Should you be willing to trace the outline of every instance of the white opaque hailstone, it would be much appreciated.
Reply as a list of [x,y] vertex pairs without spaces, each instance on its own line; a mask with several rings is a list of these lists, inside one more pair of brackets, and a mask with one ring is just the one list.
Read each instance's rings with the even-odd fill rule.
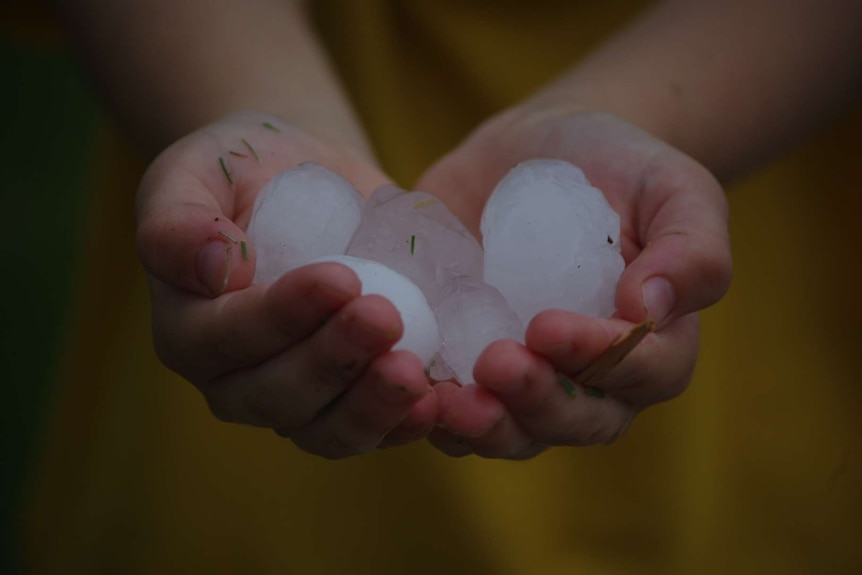
[[473,372],[474,365],[481,354],[491,343],[503,339],[511,339],[523,343],[524,339],[524,326],[498,290],[476,278],[461,275],[450,281],[443,291],[443,296],[436,310],[442,338],[440,353],[446,364],[454,373],[459,383],[466,384],[474,383]]
[[620,249],[620,220],[599,189],[591,187],[580,168],[560,160],[538,159],[519,164],[500,182],[488,200],[481,221],[484,253],[484,280],[500,290],[525,325],[540,311],[551,308],[564,309],[592,316],[609,317],[614,313],[616,285],[625,266]]
[[343,254],[360,223],[364,200],[352,184],[339,175],[318,164],[306,162],[293,169],[278,174],[260,191],[256,199],[247,235],[256,252],[255,283],[268,283],[274,281],[287,272],[322,256]]
[[462,275],[482,276],[483,250],[477,241],[438,198],[423,192],[408,192],[387,184],[376,190],[366,205],[360,226],[346,251],[348,255],[380,262],[406,276],[419,286],[432,306],[438,303],[443,286],[454,277]]
[[380,263],[345,255],[318,258],[308,263],[336,262],[347,266],[356,273],[362,285],[361,290],[362,295],[376,294],[387,298],[399,312],[403,325],[403,335],[392,349],[404,349],[415,353],[427,367],[440,347],[440,334],[434,313],[419,288],[405,276]]
[[389,299],[401,315],[405,332],[394,348],[414,351],[436,381],[453,377],[463,384],[472,383],[474,363],[487,346],[500,338],[523,342],[525,325],[539,312],[553,307],[596,316],[613,315],[616,286],[625,264],[620,252],[620,220],[600,191],[591,186],[581,169],[561,160],[539,159],[519,164],[500,182],[486,203],[481,222],[483,248],[439,199],[422,192],[406,192],[394,186],[381,186],[366,203],[349,181],[321,166],[308,162],[275,177],[258,195],[247,234],[257,253],[256,283],[270,282],[298,266],[321,261],[340,262],[354,270],[362,283],[362,294],[379,294]]

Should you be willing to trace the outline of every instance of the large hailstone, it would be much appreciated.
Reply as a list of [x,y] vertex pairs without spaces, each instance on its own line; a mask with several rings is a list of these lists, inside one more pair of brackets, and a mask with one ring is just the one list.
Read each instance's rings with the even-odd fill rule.
[[357,275],[361,283],[361,295],[376,294],[387,298],[395,307],[401,316],[403,327],[403,335],[392,349],[404,349],[415,353],[427,367],[440,347],[440,334],[434,313],[419,288],[405,276],[380,263],[344,255],[319,258],[309,263],[336,262],[351,268]]
[[346,179],[318,164],[308,162],[277,175],[258,193],[247,234],[256,252],[255,284],[273,282],[288,271],[302,266],[319,257],[344,253],[355,231],[359,227],[364,201],[361,195]]
[[451,280],[443,290],[443,296],[436,311],[442,337],[440,355],[454,374],[459,383],[464,384],[474,383],[473,372],[474,365],[481,354],[491,343],[503,339],[511,339],[524,343],[524,328],[516,313],[512,310],[501,293],[495,288],[475,278],[464,275]]
[[599,190],[591,186],[580,169],[564,161],[538,158],[519,164],[502,179],[488,200],[481,219],[484,250],[484,281],[501,291],[525,326],[541,310],[558,308],[593,316],[608,317],[614,313],[616,285],[625,266],[620,247],[620,219]]
[[406,192],[394,186],[388,185],[377,189],[367,203],[362,217],[362,221],[347,250],[348,255],[377,261],[388,266],[411,279],[422,290],[432,307],[437,305],[444,285],[454,277],[465,275],[481,277],[483,260],[482,247],[440,200],[424,192]]

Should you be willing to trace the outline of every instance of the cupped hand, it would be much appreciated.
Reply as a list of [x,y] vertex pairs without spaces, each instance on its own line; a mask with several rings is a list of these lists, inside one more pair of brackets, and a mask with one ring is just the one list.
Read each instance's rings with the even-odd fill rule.
[[346,177],[366,196],[388,179],[372,164],[347,150],[326,144],[275,117],[249,112],[233,114],[188,136],[168,148],[153,162],[142,180],[136,203],[138,253],[150,277],[155,347],[164,364],[193,383],[206,398],[213,413],[222,420],[272,428],[308,452],[334,459],[424,437],[437,419],[437,397],[427,381],[419,358],[408,352],[390,350],[402,331],[400,317],[390,302],[378,296],[360,296],[360,282],[352,270],[338,264],[319,264],[296,269],[270,285],[253,285],[255,253],[245,234],[256,194],[271,177],[304,161],[314,161]]
[[[609,443],[618,437],[642,408],[674,397],[688,387],[697,357],[699,342],[698,311],[718,301],[728,288],[732,271],[727,225],[728,210],[722,187],[704,167],[679,151],[615,116],[578,109],[541,107],[525,104],[486,122],[460,146],[437,163],[417,183],[416,188],[440,196],[477,236],[482,207],[498,181],[517,163],[532,158],[559,158],[581,167],[592,184],[602,190],[621,218],[621,244],[626,266],[616,292],[617,314],[609,319],[588,317],[561,310],[548,310],[535,317],[526,330],[526,346],[512,341],[497,341],[484,351],[473,370],[477,385],[461,387],[451,381],[436,385],[440,403],[439,426],[429,437],[436,446],[450,455],[476,454],[487,457],[528,458],[551,446]],[[584,372],[611,345],[644,321],[652,321],[657,328],[614,368]]]

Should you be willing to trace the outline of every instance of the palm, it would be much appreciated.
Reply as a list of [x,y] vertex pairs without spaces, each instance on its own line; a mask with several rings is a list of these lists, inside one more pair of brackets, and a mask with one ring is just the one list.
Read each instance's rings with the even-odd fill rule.
[[270,285],[251,285],[255,257],[254,248],[245,241],[245,232],[257,192],[272,176],[303,161],[317,161],[351,180],[367,195],[387,179],[371,164],[343,150],[326,145],[278,119],[257,114],[236,114],[190,135],[167,149],[148,170],[138,194],[138,245],[141,258],[151,277],[155,346],[165,364],[191,381],[203,392],[215,414],[223,419],[274,428],[308,451],[335,458],[376,448],[385,436],[391,443],[415,439],[425,435],[436,417],[436,401],[418,359],[410,353],[389,351],[402,332],[396,308],[379,296],[360,296],[360,283],[353,272],[337,264],[318,264],[293,270]]
[[[529,455],[545,444],[590,442],[610,439],[639,408],[679,393],[687,385],[697,354],[697,310],[716,301],[726,288],[729,275],[725,201],[720,186],[704,168],[690,158],[626,122],[606,114],[533,112],[517,109],[487,122],[458,148],[431,168],[416,186],[443,198],[476,235],[483,205],[496,184],[516,163],[535,157],[563,158],[581,167],[593,185],[601,189],[620,216],[623,253],[627,266],[616,293],[617,315],[614,320],[599,320],[565,312],[547,312],[537,317],[527,329],[527,349],[512,348],[513,343],[494,345],[478,361],[475,376],[485,389],[443,387],[443,423],[458,435],[474,435],[497,419],[496,428],[505,428],[508,441],[485,438],[471,447],[479,453],[498,456]],[[528,390],[512,391],[502,365],[508,365],[508,371],[523,371],[521,379],[554,379],[554,371],[574,376],[618,335],[651,314],[662,327],[602,382],[603,388],[611,397],[600,407],[575,415],[564,410],[556,415],[569,431],[557,431],[546,422],[554,416],[536,407],[558,391],[560,386],[535,384]],[[676,296],[671,310],[645,309],[644,281],[657,276],[669,279]],[[464,449],[438,435],[437,443],[453,453]],[[580,433],[572,428],[571,418],[588,421]],[[493,409],[495,399],[504,404]]]

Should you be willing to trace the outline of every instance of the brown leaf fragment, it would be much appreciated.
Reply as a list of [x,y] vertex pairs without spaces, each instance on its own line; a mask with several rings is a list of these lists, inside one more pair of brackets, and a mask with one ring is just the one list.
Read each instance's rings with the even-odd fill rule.
[[648,319],[635,327],[612,344],[581,372],[574,379],[574,383],[581,385],[586,385],[593,380],[611,370],[617,365],[650,333],[655,330],[655,321]]

